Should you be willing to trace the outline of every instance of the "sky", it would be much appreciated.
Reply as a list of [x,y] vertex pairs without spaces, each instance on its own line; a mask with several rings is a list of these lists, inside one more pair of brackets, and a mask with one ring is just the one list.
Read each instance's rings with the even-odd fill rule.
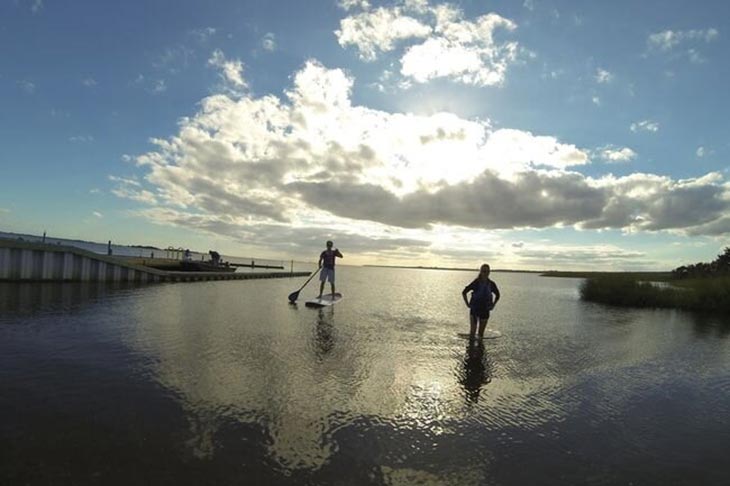
[[730,242],[730,99],[728,95],[730,2],[711,1],[425,0],[218,1],[186,0],[104,1],[0,0],[0,230],[115,243],[212,249],[231,255],[315,261],[328,238],[346,255],[342,263],[456,266],[544,270],[668,270],[690,262],[711,261]]

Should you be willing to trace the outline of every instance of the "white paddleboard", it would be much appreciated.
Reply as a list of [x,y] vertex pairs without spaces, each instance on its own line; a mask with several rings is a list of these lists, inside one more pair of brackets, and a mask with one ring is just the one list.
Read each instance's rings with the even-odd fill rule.
[[[502,335],[500,331],[489,329],[485,329],[483,339],[493,339],[501,337]],[[457,336],[464,339],[469,339],[473,337],[469,334],[465,333],[457,333]],[[478,339],[477,334],[473,338]]]
[[333,294],[329,293],[324,295],[320,298],[316,298],[306,301],[305,304],[308,307],[324,307],[333,305],[340,301],[343,297],[341,293],[337,293]]

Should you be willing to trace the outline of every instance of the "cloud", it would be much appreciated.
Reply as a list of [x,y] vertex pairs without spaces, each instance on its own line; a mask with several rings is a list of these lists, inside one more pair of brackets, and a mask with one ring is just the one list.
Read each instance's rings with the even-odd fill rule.
[[412,17],[405,15],[400,7],[388,8],[381,7],[373,11],[360,13],[354,16],[343,19],[340,24],[340,29],[335,32],[340,45],[344,47],[351,45],[357,47],[361,59],[368,61],[375,60],[379,52],[387,52],[393,50],[397,41],[413,38],[423,38],[431,33],[431,28]]
[[221,77],[228,86],[234,89],[242,89],[247,88],[247,84],[243,76],[243,63],[239,60],[228,60],[221,50],[216,49],[212,54],[208,61],[209,65],[220,69],[221,73]]
[[370,2],[367,0],[339,0],[337,5],[341,8],[345,10],[350,10],[358,8],[364,10],[370,9]]
[[608,71],[602,68],[598,68],[594,77],[597,83],[602,84],[607,84],[613,81],[614,75]]
[[141,183],[134,179],[118,177],[116,176],[109,176],[110,181],[116,183],[116,187],[111,190],[112,194],[123,199],[127,199],[146,204],[156,204],[158,201],[154,194],[148,190],[142,188]]
[[655,121],[647,120],[643,120],[638,122],[632,123],[630,126],[630,130],[633,132],[649,132],[656,133],[659,129],[659,123]]
[[99,219],[103,218],[103,214],[97,211],[93,211],[92,214],[94,216]]
[[[34,15],[40,13],[44,8],[44,4],[43,0],[25,0],[24,3],[28,4],[30,8],[31,11]],[[16,4],[17,4],[17,0],[16,0]]]
[[628,162],[636,158],[637,155],[635,151],[630,148],[626,147],[621,148],[611,147],[605,147],[599,150],[599,157],[606,161],[610,163],[615,163]]
[[206,43],[212,37],[217,33],[217,29],[213,27],[203,27],[201,28],[193,29],[189,32],[191,36],[193,36],[198,42],[202,43]]
[[701,63],[706,61],[698,49],[703,44],[711,43],[719,37],[719,31],[713,27],[706,29],[680,30],[679,31],[667,30],[649,35],[647,42],[647,49],[648,53],[656,53],[671,54],[675,56],[686,56],[693,63]]
[[158,70],[164,70],[171,74],[179,74],[181,71],[189,66],[196,56],[195,52],[189,47],[183,44],[166,48],[157,53],[152,61],[152,66]]
[[146,91],[152,94],[160,94],[164,93],[167,89],[167,82],[163,79],[150,79],[146,78],[143,74],[139,74],[130,84],[138,86],[142,88]]
[[79,135],[77,136],[73,136],[68,138],[69,141],[73,143],[89,143],[94,141],[94,137],[90,135]]
[[591,99],[592,103],[597,106],[601,106],[601,101],[600,97],[596,96],[593,96]]
[[[132,160],[144,174],[144,182],[117,177],[116,195],[147,203],[146,216],[173,224],[196,223],[189,227],[228,234],[260,234],[257,228],[290,228],[329,227],[331,231],[363,234],[375,239],[407,233],[422,239],[435,228],[470,228],[474,231],[571,226],[584,229],[612,228],[627,231],[671,231],[688,233],[702,227],[715,233],[725,227],[723,221],[730,208],[730,187],[719,172],[680,181],[654,174],[590,177],[577,171],[591,162],[587,151],[553,137],[507,128],[494,129],[488,120],[468,120],[446,112],[427,116],[382,111],[352,104],[351,93],[354,80],[340,69],[329,69],[311,60],[298,71],[284,97],[216,94],[201,100],[199,113],[180,121],[178,133],[166,139],[153,139],[154,149]],[[633,149],[606,147],[601,154],[613,162],[635,158]]]
[[98,83],[97,82],[94,78],[88,77],[86,78],[84,78],[81,82],[84,86],[88,87],[92,87],[97,86]]
[[432,6],[426,1],[411,0],[397,6],[366,11],[344,18],[335,34],[343,47],[355,46],[362,60],[373,61],[382,53],[393,51],[406,41],[411,41],[400,55],[401,75],[418,83],[424,83],[436,78],[447,78],[460,83],[481,86],[489,86],[503,84],[508,67],[519,59],[520,49],[516,42],[500,42],[495,39],[495,32],[502,30],[509,32],[517,28],[515,23],[492,12],[472,20],[465,19],[463,11],[448,4]]
[[264,50],[271,52],[275,51],[277,46],[276,41],[275,35],[272,33],[268,33],[263,36],[262,42],[262,46]]
[[32,82],[27,80],[22,80],[24,81],[19,81],[18,84],[22,91],[26,92],[25,93],[30,95],[35,94],[37,88],[36,84]]
[[652,50],[665,51],[670,51],[677,47],[681,44],[689,42],[703,42],[708,43],[716,40],[719,36],[719,31],[713,27],[706,29],[701,29],[678,31],[667,30],[649,35],[647,42],[648,47]]
[[192,213],[169,208],[158,208],[139,209],[138,214],[155,223],[176,226],[187,229],[194,228],[214,235],[230,237],[238,241],[251,241],[262,247],[290,255],[294,247],[297,252],[315,254],[321,251],[324,241],[333,240],[338,247],[347,248],[347,251],[363,254],[378,254],[390,252],[424,250],[431,246],[431,242],[425,239],[370,235],[345,229],[333,229],[332,225],[293,226],[289,224],[281,224],[267,223],[254,225],[241,223],[240,219],[226,214]]
[[167,85],[165,80],[163,79],[157,79],[159,80],[155,80],[151,87],[147,90],[154,94],[159,94],[164,93],[167,89]]
[[533,248],[519,251],[518,256],[519,260],[524,263],[541,267],[546,270],[555,268],[550,265],[556,265],[562,268],[567,264],[600,267],[608,265],[615,267],[618,262],[630,263],[633,268],[646,258],[646,253],[628,250],[612,245],[589,245],[585,246],[567,245],[549,245],[538,248]]

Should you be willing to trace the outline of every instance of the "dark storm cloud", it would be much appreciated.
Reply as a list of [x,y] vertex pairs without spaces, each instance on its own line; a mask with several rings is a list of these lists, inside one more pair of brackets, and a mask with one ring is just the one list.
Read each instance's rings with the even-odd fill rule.
[[485,172],[473,182],[443,187],[434,193],[423,190],[399,198],[381,187],[369,184],[357,185],[332,181],[316,183],[293,183],[288,186],[298,193],[309,204],[329,211],[339,216],[355,219],[374,221],[406,228],[424,228],[436,223],[459,225],[468,227],[497,229],[521,227],[543,227],[558,224],[574,224],[600,215],[606,196],[604,190],[589,187],[582,176],[569,173],[545,177],[536,172],[522,174],[513,182],[500,179],[490,172]]

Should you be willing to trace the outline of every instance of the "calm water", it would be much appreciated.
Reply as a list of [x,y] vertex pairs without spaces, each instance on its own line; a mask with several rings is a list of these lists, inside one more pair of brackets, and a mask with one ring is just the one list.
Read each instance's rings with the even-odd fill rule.
[[[504,295],[489,324],[504,336],[473,348],[455,333],[468,331],[467,314],[459,293],[473,273],[340,267],[337,287],[346,297],[339,305],[322,311],[288,305],[285,297],[305,279],[166,284],[128,288],[41,284],[0,286],[0,484],[19,484],[453,484],[540,485],[547,484],[721,485],[730,483],[727,448],[730,443],[730,322],[671,311],[620,310],[579,302],[577,288],[580,280],[543,278],[528,274],[493,273]],[[311,283],[301,296],[310,297],[316,288]]]

